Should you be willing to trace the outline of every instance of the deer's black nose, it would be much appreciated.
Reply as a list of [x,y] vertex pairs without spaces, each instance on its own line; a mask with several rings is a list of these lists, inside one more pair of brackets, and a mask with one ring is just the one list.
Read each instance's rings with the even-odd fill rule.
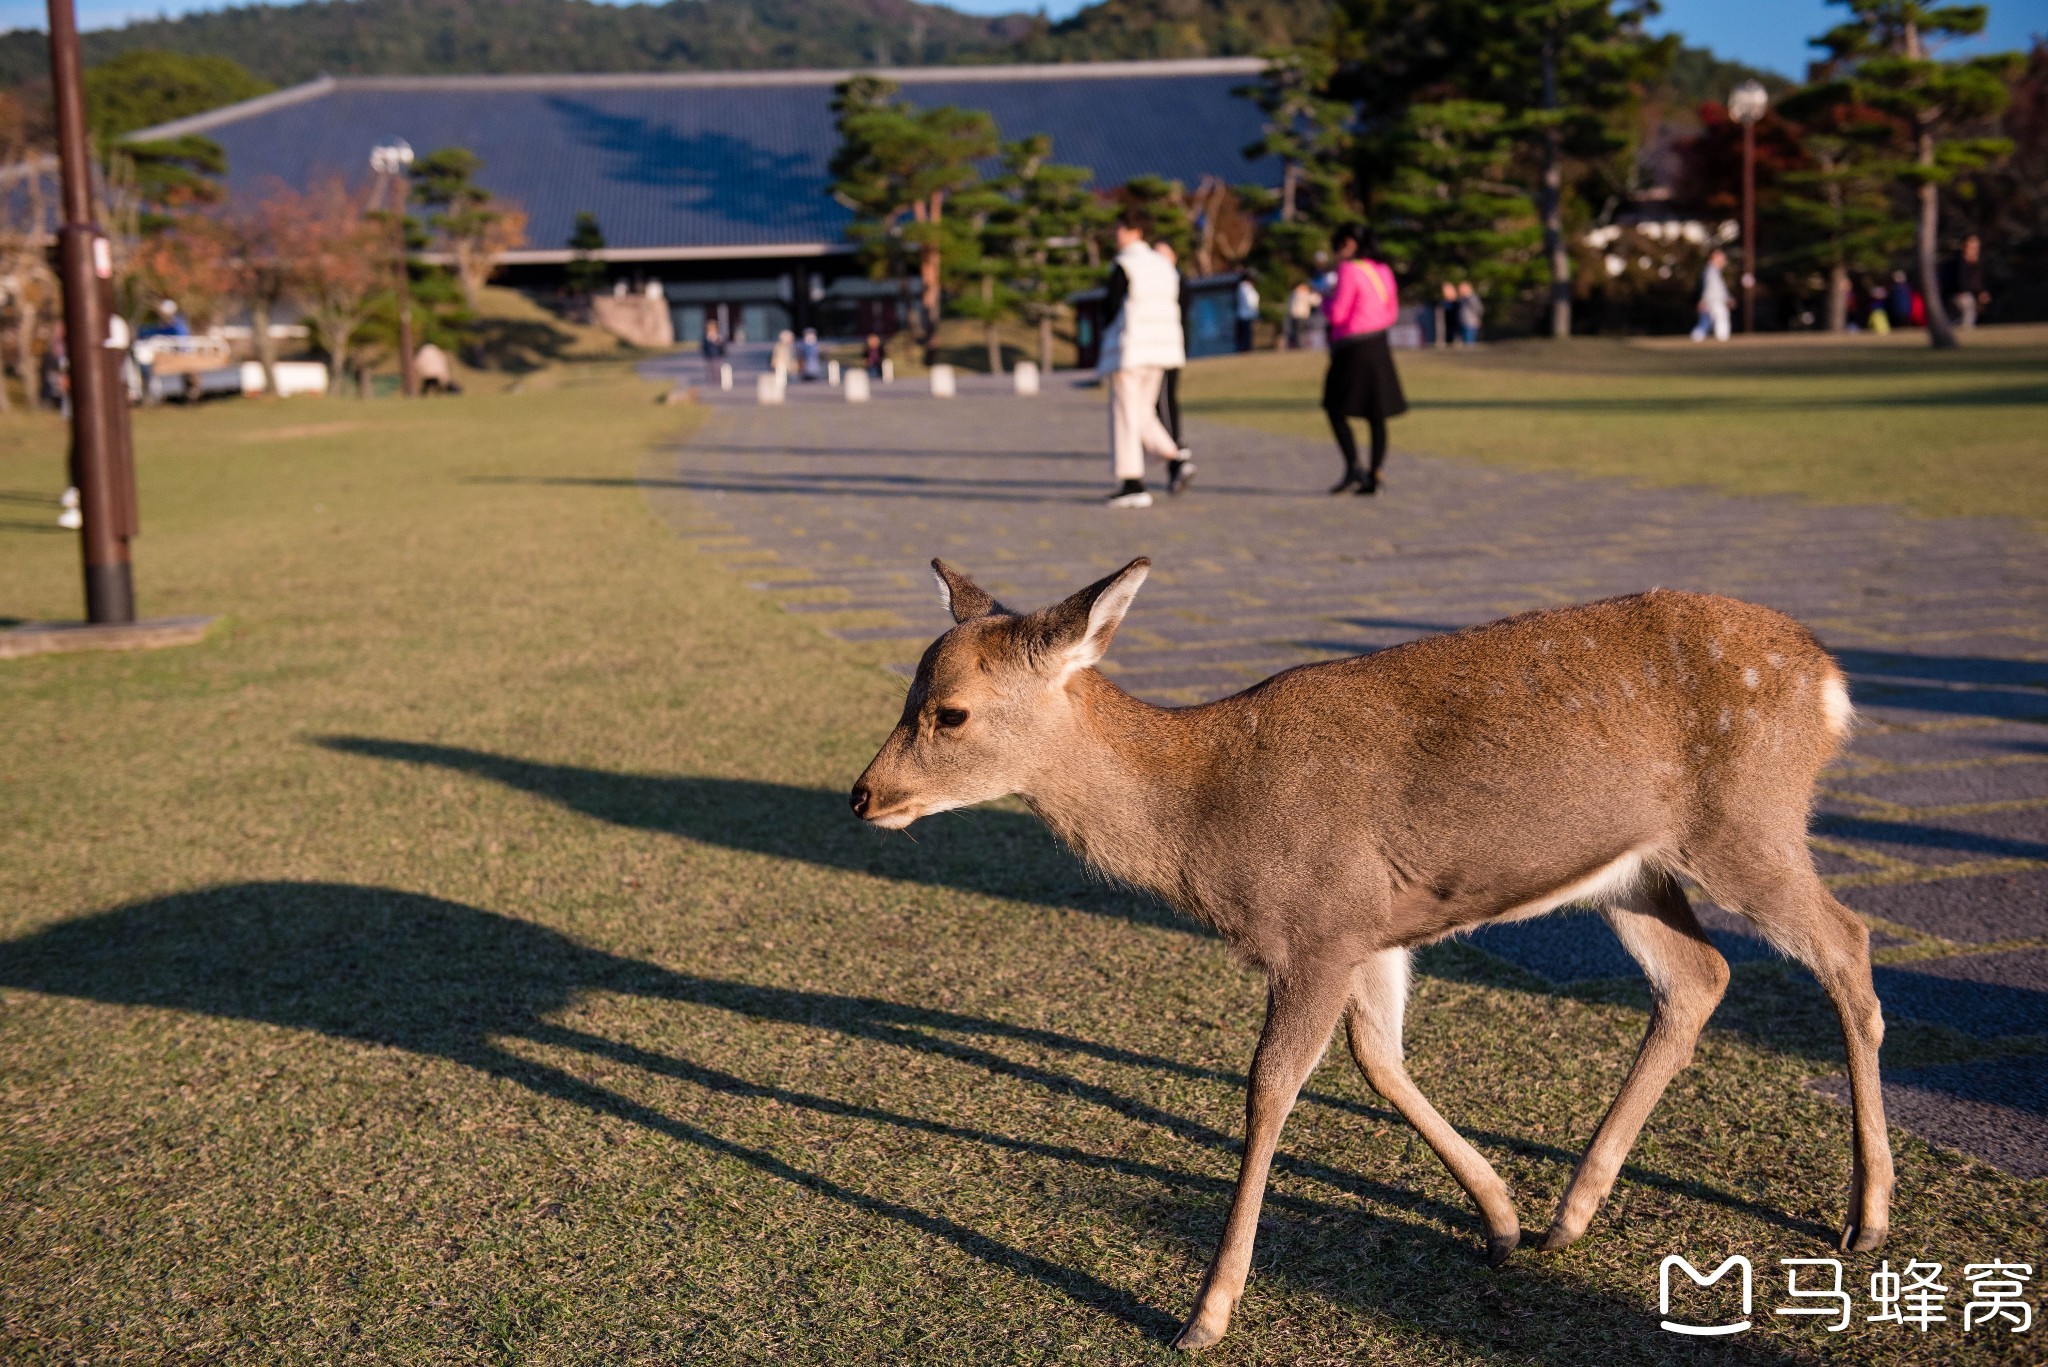
[[865,818],[871,802],[871,792],[865,784],[858,784],[851,790],[850,803],[853,813],[858,817]]

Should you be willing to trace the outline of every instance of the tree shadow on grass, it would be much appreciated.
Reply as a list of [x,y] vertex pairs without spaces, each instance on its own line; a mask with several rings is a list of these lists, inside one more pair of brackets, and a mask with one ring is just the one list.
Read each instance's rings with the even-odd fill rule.
[[[390,889],[319,883],[244,883],[155,899],[62,923],[0,945],[0,986],[108,1003],[176,1009],[282,1026],[446,1059],[548,1097],[732,1159],[828,1199],[943,1241],[979,1261],[1031,1280],[1159,1339],[1175,1320],[1122,1288],[936,1213],[831,1179],[767,1148],[747,1145],[511,1050],[502,1042],[520,1040],[688,1083],[723,1096],[767,1102],[829,1121],[884,1125],[915,1134],[994,1147],[1166,1189],[1164,1222],[1182,1238],[1205,1242],[1229,1183],[1148,1163],[817,1095],[609,1039],[551,1020],[585,993],[606,992],[729,1011],[759,1021],[828,1032],[957,1064],[969,1078],[993,1076],[1037,1086],[1216,1151],[1233,1151],[1234,1137],[1110,1088],[1004,1052],[1004,1045],[1057,1051],[1186,1076],[1239,1081],[1234,1075],[993,1019],[857,996],[779,988],[680,973],[583,945],[552,930],[461,904]],[[1428,1332],[1491,1345],[1491,1331],[1445,1322],[1428,1271],[1471,1262],[1459,1240],[1416,1222],[1423,1217],[1472,1224],[1462,1207],[1282,1153],[1276,1171],[1312,1179],[1383,1208],[1370,1222],[1383,1244],[1424,1242],[1428,1267],[1370,1308]],[[1567,1286],[1542,1269],[1521,1279],[1540,1290],[1552,1313],[1647,1332],[1648,1309]],[[1353,1233],[1355,1209],[1282,1192],[1272,1209],[1299,1224],[1336,1224],[1314,1253],[1326,1264]],[[1563,1347],[1531,1354],[1540,1361],[1570,1361]]]

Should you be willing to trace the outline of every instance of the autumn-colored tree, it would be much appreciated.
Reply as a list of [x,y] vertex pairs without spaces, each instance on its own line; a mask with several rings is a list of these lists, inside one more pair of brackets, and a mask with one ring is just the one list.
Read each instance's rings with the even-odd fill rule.
[[238,296],[229,245],[218,221],[202,213],[184,213],[141,242],[135,256],[135,275],[146,309],[164,301],[174,301],[194,329],[202,332],[222,322]]
[[288,233],[291,258],[297,263],[298,298],[318,343],[327,354],[333,370],[332,385],[337,393],[349,368],[359,335],[377,307],[378,296],[389,285],[388,231],[368,215],[365,196],[352,190],[338,177],[330,177],[302,193],[282,192],[274,209],[280,226]]

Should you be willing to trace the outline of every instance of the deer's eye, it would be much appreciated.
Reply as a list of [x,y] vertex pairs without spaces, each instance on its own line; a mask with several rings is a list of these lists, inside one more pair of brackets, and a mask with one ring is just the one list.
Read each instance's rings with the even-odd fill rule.
[[937,725],[943,729],[954,729],[964,725],[970,715],[966,709],[954,707],[942,707],[937,710],[936,715]]

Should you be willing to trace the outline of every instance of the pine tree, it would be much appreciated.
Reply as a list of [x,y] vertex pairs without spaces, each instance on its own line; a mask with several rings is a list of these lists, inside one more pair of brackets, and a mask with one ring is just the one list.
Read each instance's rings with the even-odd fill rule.
[[1936,261],[1939,232],[1940,189],[1962,172],[1979,169],[2011,149],[2009,140],[1981,135],[2010,98],[2006,83],[2024,63],[2018,53],[1995,54],[1950,64],[1931,55],[1940,41],[1982,32],[1986,6],[1930,4],[1915,0],[1830,0],[1849,9],[1852,18],[1814,41],[1830,54],[1827,77],[1813,92],[1814,100],[1863,105],[1897,120],[1902,132],[1883,167],[1915,197],[1915,258],[1931,345],[1942,349],[1959,345],[1939,289]]
[[576,215],[571,236],[566,244],[574,255],[563,271],[571,294],[586,300],[602,288],[607,274],[606,265],[594,255],[605,248],[606,240],[596,215],[589,211],[579,211]]
[[1511,179],[1515,131],[1502,106],[1476,101],[1451,100],[1412,106],[1378,151],[1395,170],[1377,199],[1380,240],[1401,277],[1434,294],[1442,285],[1469,281],[1483,298],[1525,289],[1538,267],[1539,230],[1527,193]]
[[1265,288],[1284,293],[1293,282],[1314,276],[1335,228],[1360,215],[1355,169],[1357,155],[1354,105],[1329,94],[1337,73],[1337,60],[1327,48],[1299,48],[1271,54],[1259,81],[1236,92],[1256,104],[1265,117],[1261,137],[1244,149],[1247,159],[1277,157],[1282,162],[1282,183],[1277,193],[1255,184],[1236,187],[1246,208],[1267,218],[1253,257]]
[[484,164],[479,157],[465,147],[442,148],[415,161],[412,171],[415,197],[432,211],[427,220],[454,265],[456,277],[469,310],[476,310],[480,290],[494,271],[499,257],[524,241],[526,215],[517,205],[501,201],[473,180]]
[[1008,207],[991,223],[991,240],[1008,258],[1005,280],[1018,314],[1038,332],[1038,363],[1042,372],[1051,372],[1054,322],[1065,313],[1067,297],[1095,282],[1100,269],[1096,242],[1107,229],[1114,212],[1087,188],[1093,175],[1085,168],[1051,162],[1051,139],[1038,135],[1005,145],[1003,151],[1004,171],[999,183]]
[[1457,87],[1469,98],[1500,104],[1523,136],[1535,141],[1536,198],[1550,283],[1550,329],[1553,336],[1567,337],[1571,332],[1572,270],[1566,231],[1567,161],[1601,157],[1626,144],[1616,129],[1617,117],[1632,108],[1642,87],[1671,61],[1678,39],[1648,39],[1641,25],[1655,9],[1653,0],[1634,0],[1618,5],[1612,0],[1463,0],[1442,10],[1453,26],[1444,32],[1446,44],[1454,47],[1455,34],[1466,34],[1466,48],[1449,59]]
[[941,307],[948,231],[944,222],[947,199],[979,180],[975,162],[996,152],[996,128],[987,113],[942,106],[922,111],[903,102],[897,83],[866,75],[853,77],[835,87],[832,107],[841,141],[828,166],[834,178],[830,193],[856,215],[847,236],[860,247],[876,275],[901,274],[907,256],[915,256],[922,287],[925,356],[929,363]]

